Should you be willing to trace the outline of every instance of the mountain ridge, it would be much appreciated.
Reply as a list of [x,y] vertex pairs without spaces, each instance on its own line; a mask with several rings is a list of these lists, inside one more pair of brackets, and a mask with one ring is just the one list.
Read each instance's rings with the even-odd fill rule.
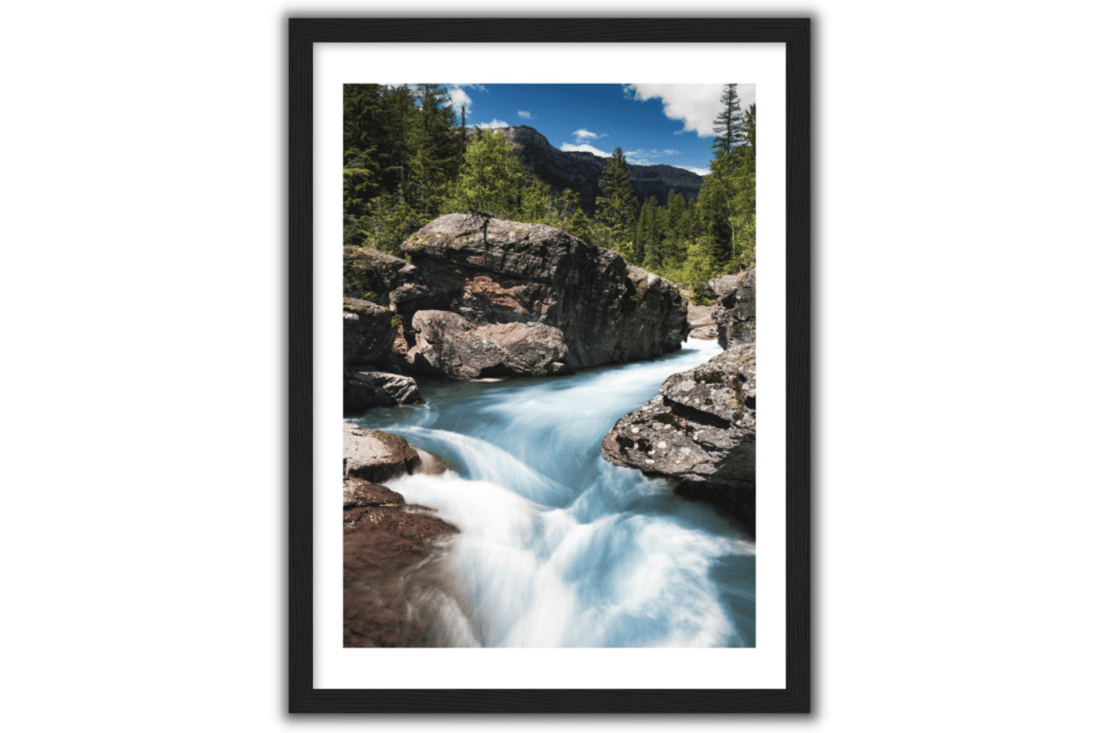
[[[558,193],[569,187],[578,194],[581,207],[589,216],[595,213],[595,199],[599,194],[599,181],[608,159],[583,151],[562,151],[550,144],[546,137],[534,128],[524,125],[499,129],[509,143],[518,149],[528,169]],[[640,206],[652,196],[656,196],[660,205],[665,207],[670,190],[674,190],[687,200],[698,197],[704,177],[682,168],[668,165],[640,165],[628,163],[632,183]]]

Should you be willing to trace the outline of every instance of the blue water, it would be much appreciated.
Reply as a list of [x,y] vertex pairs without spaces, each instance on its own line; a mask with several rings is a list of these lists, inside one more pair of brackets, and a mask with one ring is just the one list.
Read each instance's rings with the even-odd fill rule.
[[666,377],[702,363],[720,351],[718,343],[690,339],[683,350],[654,361],[587,370],[568,377],[423,385],[426,404],[373,410],[357,423],[399,434],[422,449],[446,459],[455,469],[438,476],[412,475],[389,484],[409,502],[429,506],[462,531],[446,545],[445,560],[450,580],[446,594],[426,600],[436,606],[436,644],[447,646],[562,647],[694,647],[755,646],[755,544],[704,505],[683,501],[664,482],[608,463],[600,457],[600,441],[619,418],[653,398]]

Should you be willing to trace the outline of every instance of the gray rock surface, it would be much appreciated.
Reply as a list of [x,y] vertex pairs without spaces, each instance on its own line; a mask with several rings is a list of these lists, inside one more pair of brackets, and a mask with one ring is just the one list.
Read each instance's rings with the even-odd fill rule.
[[639,409],[621,418],[602,441],[602,456],[611,463],[674,479],[682,493],[708,500],[726,509],[751,526],[755,518],[756,366],[756,347],[754,343],[735,345],[699,367],[670,377],[662,386],[659,394]]
[[717,328],[714,317],[716,306],[712,305],[707,306],[689,305],[688,309],[689,331],[689,337],[706,340],[717,340]]
[[346,369],[344,373],[343,406],[345,414],[364,410],[378,406],[391,406],[399,404],[414,404],[423,402],[415,380],[408,376],[384,372]]
[[375,430],[365,430],[351,423],[344,423],[343,428],[344,447],[343,451],[344,471],[345,478],[354,476],[370,482],[379,483],[410,473],[419,464],[420,460],[417,450],[404,439],[392,434]]
[[384,360],[389,356],[396,333],[396,325],[389,309],[367,300],[350,298],[345,298],[343,317],[343,361],[345,367],[370,364]]
[[415,335],[415,344],[406,351],[409,362],[416,370],[463,379],[518,374],[540,376],[565,372],[567,351],[560,331],[540,323],[512,323],[475,325],[457,313],[433,310],[422,310],[415,313],[412,320],[412,331]]
[[717,302],[713,317],[717,327],[718,339],[723,348],[729,348],[731,344],[754,342],[756,325],[756,267],[735,275],[729,275],[710,280],[707,286],[714,292]]
[[[395,348],[414,369],[460,378],[490,374],[551,374],[591,366],[650,358],[678,349],[687,333],[686,303],[672,282],[627,264],[617,253],[589,245],[563,231],[547,226],[453,214],[438,218],[401,245],[415,268],[415,278],[392,291],[389,298],[401,320],[400,334],[404,341]],[[416,318],[425,311],[450,312],[461,320],[434,313]]]

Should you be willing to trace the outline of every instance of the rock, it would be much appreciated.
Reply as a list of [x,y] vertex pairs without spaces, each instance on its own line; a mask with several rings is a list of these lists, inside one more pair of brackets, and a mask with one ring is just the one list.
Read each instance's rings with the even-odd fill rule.
[[458,314],[445,311],[426,310],[416,312],[411,322],[416,344],[408,349],[409,362],[418,370],[463,379],[518,374],[543,375],[565,372],[567,351],[559,330],[538,323],[530,324],[512,323],[475,326]]
[[427,594],[441,598],[448,578],[438,541],[458,531],[456,527],[418,507],[406,505],[400,494],[366,482],[351,490],[349,506],[349,484],[360,479],[345,479],[345,505],[343,520],[343,642],[345,647],[439,646],[444,644],[432,637],[439,626],[438,605],[424,602]]
[[390,310],[367,300],[348,298],[344,298],[343,351],[344,367],[369,364],[385,360],[391,352],[396,332],[396,322]]
[[723,348],[729,348],[731,344],[755,342],[755,306],[756,268],[734,275],[729,275],[710,280],[707,285],[714,293],[717,300],[717,307],[713,316],[717,326],[718,339]]
[[354,369],[344,369],[343,407],[345,414],[363,411],[372,407],[422,403],[423,401],[415,381],[412,377],[376,371],[358,371]]
[[377,483],[381,483],[393,478],[410,473],[420,460],[417,450],[401,437],[376,430],[364,430],[351,423],[344,423],[343,431],[344,445],[344,477],[353,476]]
[[637,468],[648,474],[664,476],[674,480],[680,493],[708,500],[720,506],[751,527],[754,521],[755,463],[755,405],[756,347],[754,343],[736,345],[697,368],[671,376],[660,388],[660,393],[641,408],[621,418],[602,441],[602,456],[615,465]]
[[713,317],[715,309],[714,305],[705,306],[689,305],[688,309],[689,331],[689,337],[706,340],[717,340],[717,327]]
[[390,292],[404,284],[411,281],[415,270],[403,258],[395,257],[365,246],[345,246],[343,252],[343,293],[345,298],[368,300],[378,304],[388,304]]
[[459,531],[455,526],[433,515],[434,509],[408,504],[400,494],[378,483],[405,474],[420,466],[424,455],[432,472],[446,466],[445,462],[419,450],[398,436],[344,423],[344,584],[343,589],[344,647],[409,646],[441,646],[432,636],[439,624],[435,614],[436,605],[424,602],[425,594],[441,595],[447,577],[442,564],[442,555],[435,541]]
[[345,510],[356,507],[383,506],[395,506],[405,504],[404,498],[399,494],[385,487],[354,476],[344,478],[344,497],[343,504]]
[[459,378],[511,374],[552,374],[603,364],[650,358],[678,349],[687,333],[686,304],[673,284],[643,269],[628,266],[619,254],[589,244],[553,227],[457,214],[437,218],[406,241],[401,247],[415,267],[415,278],[391,291],[390,300],[400,318],[404,344],[395,348],[413,369]]

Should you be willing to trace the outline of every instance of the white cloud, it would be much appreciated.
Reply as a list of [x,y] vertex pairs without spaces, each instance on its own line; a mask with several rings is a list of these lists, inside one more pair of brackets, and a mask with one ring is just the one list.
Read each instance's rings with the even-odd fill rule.
[[[724,89],[723,84],[701,85],[663,84],[636,84],[627,86],[634,94],[634,99],[642,101],[653,99],[661,99],[665,115],[670,119],[683,121],[685,128],[680,132],[694,132],[700,137],[713,137],[714,120],[721,110],[721,99]],[[746,111],[755,101],[756,92],[755,84],[744,84],[738,83],[737,88],[741,109]]]
[[456,86],[449,88],[449,104],[453,109],[458,110],[464,105],[468,111],[472,105],[472,99],[464,90]]
[[531,112],[521,110],[516,113],[520,118],[527,119],[531,119],[532,117]]
[[578,142],[584,139],[597,139],[607,137],[607,134],[599,134],[583,129],[579,129],[572,134]]
[[680,151],[675,150],[671,149],[664,149],[663,152],[667,155],[676,155],[680,154]]
[[483,122],[476,125],[478,128],[485,129],[496,129],[512,127],[509,123],[494,118],[491,122]]
[[568,143],[563,143],[560,147],[561,150],[565,152],[574,152],[574,151],[591,153],[597,156],[607,158],[612,156],[612,154],[596,148],[591,145],[587,144],[576,145]]
[[706,176],[711,172],[709,168],[700,168],[689,166],[675,166],[687,170],[701,176]]

